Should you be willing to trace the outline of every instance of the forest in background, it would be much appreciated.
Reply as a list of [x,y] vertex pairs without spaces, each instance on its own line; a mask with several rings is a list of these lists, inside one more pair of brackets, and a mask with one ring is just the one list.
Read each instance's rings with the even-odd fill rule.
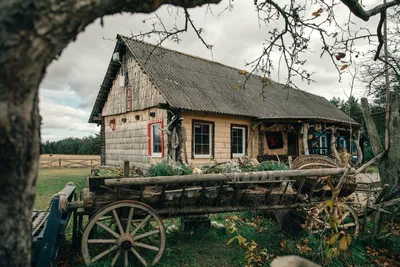
[[64,154],[87,155],[100,155],[101,146],[100,135],[98,134],[93,135],[95,136],[91,135],[81,138],[71,137],[56,141],[47,141],[41,144],[41,154]]

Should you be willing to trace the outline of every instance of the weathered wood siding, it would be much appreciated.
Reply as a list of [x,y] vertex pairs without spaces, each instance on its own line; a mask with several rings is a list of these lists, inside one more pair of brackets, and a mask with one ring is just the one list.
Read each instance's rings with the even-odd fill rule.
[[[207,164],[211,162],[222,162],[231,160],[231,125],[246,125],[248,129],[248,139],[250,136],[250,131],[252,122],[251,118],[222,115],[212,114],[201,112],[186,111],[182,113],[183,120],[182,125],[185,128],[187,137],[186,145],[189,162],[195,165],[200,165]],[[193,158],[192,143],[193,136],[192,135],[192,124],[193,120],[200,120],[214,122],[215,131],[214,142],[215,147],[214,152],[214,158]],[[255,145],[254,157],[256,157],[258,152],[258,146],[257,142],[258,138],[258,132],[257,129],[254,137]],[[247,142],[248,150],[247,155],[251,156],[252,152],[251,141]]]
[[[143,169],[147,169],[151,162],[155,162],[162,159],[151,159],[148,154],[148,124],[152,122],[160,119],[164,120],[164,126],[167,122],[167,114],[165,110],[154,108],[144,110],[131,112],[124,114],[108,116],[105,117],[106,157],[106,164],[111,166],[122,165],[124,161],[129,161],[131,166],[135,166]],[[109,126],[111,119],[115,119],[116,125],[114,130]],[[164,132],[164,151],[167,151],[167,137]],[[155,112],[155,117],[150,117],[150,112]],[[135,119],[136,114],[140,116],[139,120]],[[126,122],[121,121],[125,118]]]
[[128,51],[124,58],[124,64],[122,68],[119,72],[125,74],[125,86],[121,86],[119,81],[120,77],[118,74],[115,78],[107,99],[102,111],[102,115],[105,116],[121,114],[127,112],[126,101],[126,91],[130,86],[131,98],[131,111],[142,110],[156,106],[161,103],[165,103],[167,102],[150,80],[148,76],[134,59]]
[[283,132],[283,136],[283,140],[284,144],[283,143],[283,148],[277,149],[270,149],[268,146],[265,134],[264,132],[262,140],[263,144],[263,148],[264,150],[262,154],[267,155],[276,155],[274,154],[281,155],[287,155],[288,151],[288,137],[287,133],[284,133],[283,131],[284,129],[284,125],[282,124],[277,124],[270,127],[261,127],[261,130],[265,130],[266,132]]
[[[259,154],[268,155],[287,155],[288,153],[288,132],[284,132],[284,130],[285,124],[277,124],[270,127],[261,126],[260,129],[261,131],[265,131],[260,134],[259,142],[263,142],[261,143],[263,144],[259,143],[259,147],[263,147],[263,151]],[[268,146],[265,134],[265,132],[269,132],[267,131],[274,132],[282,132],[283,134],[283,139],[284,143],[283,148],[277,149],[270,149]],[[297,133],[298,135],[297,140],[297,144],[299,155],[303,155],[304,153],[304,149],[302,139],[302,135],[301,133]],[[290,126],[290,124],[287,125]]]
[[117,75],[113,82],[113,84],[108,95],[107,100],[103,108],[102,112],[102,116],[114,115],[121,114],[126,112],[126,91],[125,87],[119,85],[119,75]]
[[134,59],[128,50],[126,57],[129,85],[131,86],[132,90],[132,111],[136,110],[140,110],[148,108],[153,107],[161,103],[166,103],[165,99],[154,85],[150,80],[149,76],[143,71],[138,63]]

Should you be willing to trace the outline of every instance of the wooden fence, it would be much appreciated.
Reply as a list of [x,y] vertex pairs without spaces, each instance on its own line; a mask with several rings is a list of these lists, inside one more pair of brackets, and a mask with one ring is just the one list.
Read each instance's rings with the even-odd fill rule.
[[101,163],[100,159],[76,158],[61,158],[57,159],[53,158],[54,159],[40,159],[39,164],[39,168],[91,168],[96,167],[101,165]]

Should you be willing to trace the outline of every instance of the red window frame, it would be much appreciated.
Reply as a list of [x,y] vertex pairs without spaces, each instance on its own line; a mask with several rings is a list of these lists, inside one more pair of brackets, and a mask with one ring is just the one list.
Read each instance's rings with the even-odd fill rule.
[[158,120],[153,120],[148,123],[148,156],[152,156],[151,152],[152,148],[151,139],[151,125],[154,124],[161,124],[161,144],[162,142],[161,149],[161,158],[164,158],[164,134],[163,130],[164,126],[164,120],[162,119],[156,119]]

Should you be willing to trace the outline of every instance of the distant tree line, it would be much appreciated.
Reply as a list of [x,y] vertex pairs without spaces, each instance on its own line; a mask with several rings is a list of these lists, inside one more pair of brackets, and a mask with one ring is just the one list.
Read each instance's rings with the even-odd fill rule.
[[47,141],[41,144],[41,154],[67,154],[90,155],[99,155],[101,150],[101,143],[99,134],[95,134],[93,137],[92,135],[85,137],[81,138],[77,138],[71,137],[56,141]]

